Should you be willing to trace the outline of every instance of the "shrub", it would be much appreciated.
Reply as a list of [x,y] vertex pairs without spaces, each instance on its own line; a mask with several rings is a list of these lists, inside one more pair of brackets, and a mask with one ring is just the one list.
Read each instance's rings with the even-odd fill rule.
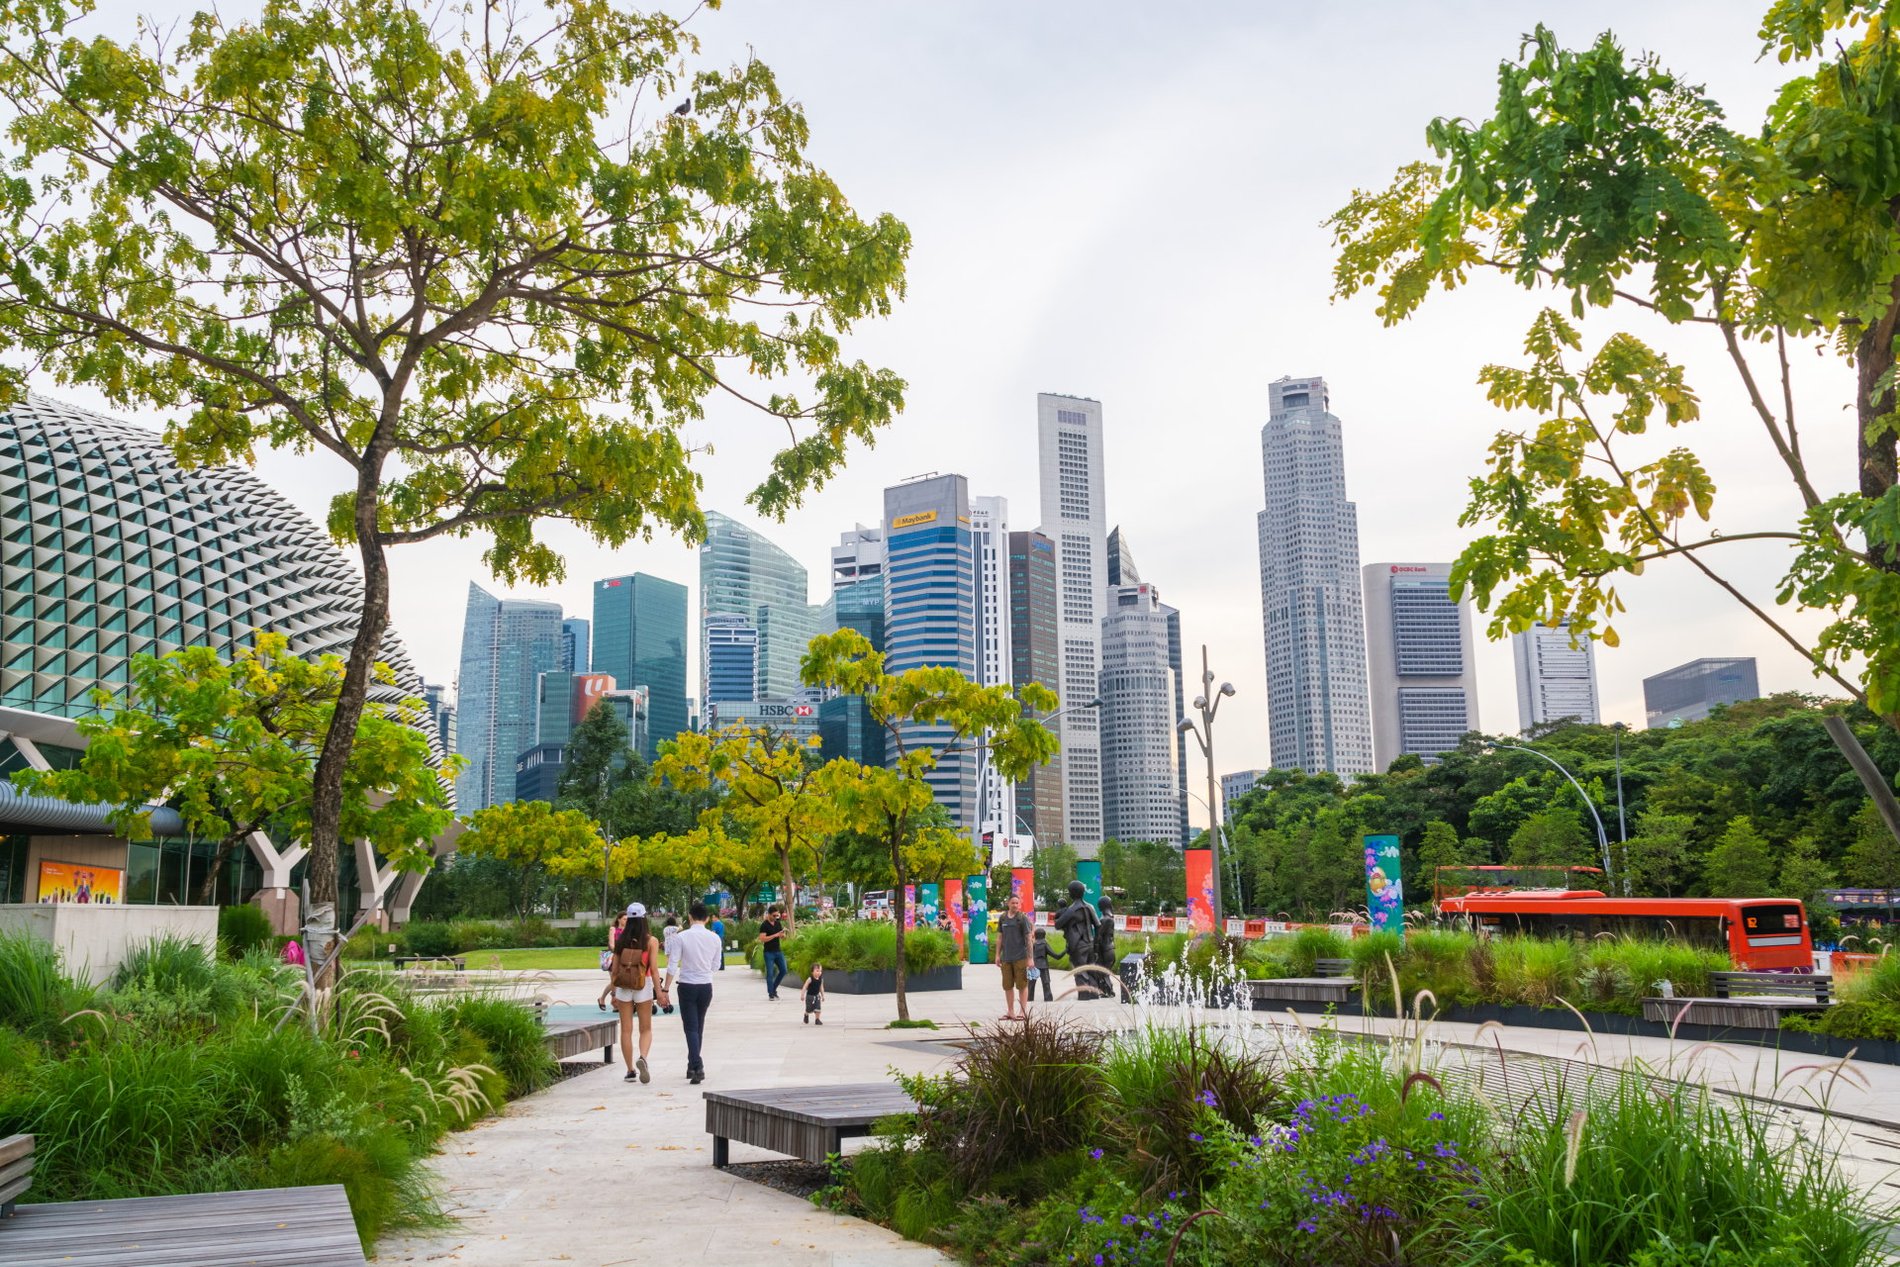
[[254,950],[270,945],[276,937],[269,918],[260,907],[248,904],[221,907],[218,917],[218,940],[221,951],[228,958],[241,959]]
[[52,944],[25,933],[0,933],[0,1024],[43,1039],[58,1031],[73,1014],[88,1004],[92,992],[74,984],[63,975],[59,953]]
[[446,1023],[479,1035],[489,1054],[490,1062],[506,1081],[509,1093],[518,1096],[537,1090],[554,1080],[555,1062],[545,1045],[544,1033],[532,1010],[514,1001],[495,997],[461,998],[443,1007]]
[[1223,1042],[1196,1028],[1150,1026],[1109,1044],[1102,1063],[1104,1080],[1112,1093],[1114,1106],[1105,1116],[1111,1134],[1121,1137],[1123,1154],[1135,1159],[1141,1185],[1147,1188],[1184,1188],[1200,1192],[1207,1176],[1207,1158],[1194,1136],[1210,1115],[1243,1134],[1251,1133],[1258,1119],[1269,1112],[1280,1097],[1278,1075],[1269,1057],[1240,1043]]
[[1541,940],[1524,937],[1494,939],[1490,944],[1497,1000],[1502,1003],[1544,1007],[1553,1006],[1558,998],[1575,998],[1577,994],[1576,966],[1579,952],[1575,943],[1563,940]]
[[[803,980],[813,962],[822,962],[828,971],[891,970],[895,965],[895,928],[887,921],[858,921],[852,920],[802,924],[785,943],[789,971],[794,980]],[[911,974],[961,962],[952,935],[933,929],[911,929],[906,936],[906,965]],[[755,939],[748,953],[748,962],[755,968],[763,968],[762,951]]]
[[403,930],[407,953],[428,957],[445,956],[457,953],[461,949],[457,939],[458,926],[434,922],[410,922]]
[[178,992],[210,989],[217,976],[215,961],[208,947],[200,941],[165,932],[132,948],[121,961],[112,978],[115,989],[138,981],[163,991]]
[[1340,959],[1348,957],[1348,939],[1328,927],[1312,926],[1300,929],[1291,939],[1291,950],[1288,962],[1290,976],[1300,977],[1316,975],[1318,960],[1324,958]]

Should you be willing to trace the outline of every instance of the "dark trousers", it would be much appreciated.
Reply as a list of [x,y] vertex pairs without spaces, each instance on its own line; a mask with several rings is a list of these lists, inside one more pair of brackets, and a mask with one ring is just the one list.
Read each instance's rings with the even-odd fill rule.
[[[1046,966],[1039,966],[1039,977],[1042,993],[1042,997],[1045,1002],[1053,1002],[1053,995],[1050,969]],[[1035,983],[1032,983],[1031,992],[1033,994]]]
[[676,987],[676,995],[687,1045],[689,1073],[703,1069],[702,1051],[705,1017],[712,1000],[712,985],[708,983],[680,983]]
[[776,999],[779,986],[788,972],[788,966],[785,954],[778,950],[766,950],[764,954],[764,966],[768,996]]

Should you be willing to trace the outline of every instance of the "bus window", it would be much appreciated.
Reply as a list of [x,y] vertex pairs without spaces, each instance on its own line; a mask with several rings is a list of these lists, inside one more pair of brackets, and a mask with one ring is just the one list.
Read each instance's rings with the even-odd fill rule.
[[1791,903],[1751,905],[1741,908],[1742,931],[1750,945],[1786,945],[1799,944],[1802,936],[1801,907]]

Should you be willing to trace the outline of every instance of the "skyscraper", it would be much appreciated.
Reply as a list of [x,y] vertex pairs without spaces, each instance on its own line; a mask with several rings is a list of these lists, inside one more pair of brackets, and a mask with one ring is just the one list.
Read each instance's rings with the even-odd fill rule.
[[737,615],[711,615],[706,618],[704,632],[706,647],[706,703],[711,704],[754,700],[759,698],[757,666],[759,634],[745,617]]
[[[1142,580],[1125,529],[1119,526],[1109,534],[1105,547],[1109,587],[1140,584]],[[1183,648],[1179,610],[1162,603],[1159,608],[1167,617],[1169,637],[1169,665],[1174,675],[1176,724],[1186,716],[1183,668]],[[1186,733],[1177,726],[1173,732],[1177,752],[1176,767],[1180,785],[1178,834],[1171,840],[1184,847],[1189,839],[1188,750]]]
[[592,672],[611,675],[620,690],[647,689],[647,731],[641,754],[651,760],[658,744],[689,728],[687,700],[687,624],[688,592],[686,586],[642,573],[599,580],[594,585]]
[[[1008,521],[1007,499],[1000,497],[972,497],[970,514],[973,557],[975,565],[977,633],[977,682],[985,686],[1011,684]],[[978,830],[1013,835],[1016,810],[1015,788],[995,770],[987,748],[979,748]]]
[[1479,728],[1471,605],[1450,597],[1450,563],[1368,563],[1362,571],[1376,769],[1383,771],[1402,754],[1416,754],[1433,764],[1442,753],[1453,750],[1466,733]]
[[840,534],[840,544],[831,550],[832,582],[834,591],[842,586],[881,576],[885,557],[884,535],[882,529],[858,524],[851,530]]
[[[1032,682],[1060,692],[1061,657],[1058,608],[1058,570],[1054,544],[1042,532],[1010,532],[1008,550],[1011,681],[1019,687]],[[1013,836],[1025,824],[1038,841],[1060,842],[1063,835],[1063,802],[1061,764],[1064,756],[1059,749],[1053,761],[1034,769],[1017,788],[1017,822],[1004,833]]]
[[1107,570],[1107,582],[1110,587],[1139,584],[1142,580],[1123,527],[1117,526],[1109,535],[1106,544],[1105,559]]
[[457,809],[463,814],[515,799],[515,758],[536,743],[538,675],[558,671],[562,653],[560,605],[536,600],[498,599],[471,582],[469,589],[458,679],[457,751],[469,762],[457,782]]
[[1177,764],[1175,675],[1169,664],[1169,621],[1153,585],[1126,584],[1109,588],[1102,628],[1102,666],[1099,677],[1101,755],[1105,837],[1125,842],[1178,842],[1181,782]]
[[1698,659],[1643,679],[1643,687],[1648,728],[1668,727],[1707,718],[1715,706],[1754,699],[1760,696],[1756,662],[1752,657],[1742,658],[1706,658]]
[[[967,481],[958,474],[923,478],[886,488],[884,501],[886,540],[886,666],[893,674],[925,666],[951,666],[973,680],[977,677],[978,643],[974,552]],[[976,823],[976,756],[969,746],[953,745],[953,733],[944,726],[907,725],[902,732],[906,748],[931,747],[938,752],[938,764],[927,778],[938,802],[946,807],[957,829],[967,831]]]
[[423,684],[423,697],[426,710],[443,753],[451,754],[456,752],[456,736],[457,732],[456,705],[452,699],[448,688],[439,684]]
[[591,665],[590,621],[580,618],[565,618],[562,623],[562,671],[572,673],[586,673]]
[[806,569],[783,550],[730,517],[711,511],[706,513],[707,537],[700,547],[702,675],[700,697],[703,702],[710,697],[705,677],[707,620],[716,615],[742,615],[758,633],[758,678],[756,699],[790,698],[800,687],[800,664],[815,629],[816,609],[808,605],[808,575]]
[[1601,721],[1593,642],[1587,639],[1572,647],[1569,622],[1567,618],[1554,627],[1538,624],[1511,636],[1516,675],[1520,733],[1528,733],[1534,728],[1570,718],[1592,726]]
[[1257,520],[1267,670],[1271,756],[1274,767],[1352,776],[1373,770],[1374,754],[1367,700],[1366,661],[1355,505],[1346,499],[1340,419],[1330,413],[1325,380],[1283,378],[1269,385],[1270,416],[1262,431],[1265,505]]
[[1101,404],[1093,400],[1044,393],[1037,396],[1042,532],[1054,542],[1057,553],[1061,684],[1058,691],[1064,710],[1058,723],[1063,754],[1065,840],[1084,856],[1093,856],[1104,839],[1099,711],[1089,706],[1099,686],[1101,622],[1106,584],[1106,521],[1103,485],[1103,425]]

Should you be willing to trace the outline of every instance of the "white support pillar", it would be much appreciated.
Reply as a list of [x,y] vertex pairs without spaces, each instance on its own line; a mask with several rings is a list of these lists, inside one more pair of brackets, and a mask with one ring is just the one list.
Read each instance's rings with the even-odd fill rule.
[[31,768],[38,771],[47,771],[52,768],[34,742],[22,735],[0,732],[0,738],[10,738],[16,748]]
[[361,912],[383,912],[386,917],[385,900],[401,874],[392,868],[386,868],[377,862],[373,849],[367,840],[359,838],[354,842]]

